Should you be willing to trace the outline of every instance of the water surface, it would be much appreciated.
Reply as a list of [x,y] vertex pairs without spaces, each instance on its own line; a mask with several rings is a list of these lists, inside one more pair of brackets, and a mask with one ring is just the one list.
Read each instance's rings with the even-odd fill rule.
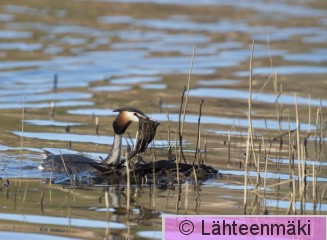
[[[255,41],[252,63],[252,123],[256,156],[261,160],[268,154],[267,173],[262,163],[258,169],[253,160],[249,163],[248,199],[254,199],[256,190],[265,191],[269,196],[260,195],[259,201],[265,202],[270,214],[285,214],[288,208],[290,185],[289,163],[292,157],[298,171],[300,161],[295,129],[300,126],[300,146],[308,146],[302,155],[306,158],[307,169],[306,214],[327,213],[324,189],[326,172],[325,129],[327,54],[326,10],[324,1],[287,3],[283,1],[227,1],[217,0],[193,1],[149,0],[45,1],[40,4],[30,1],[18,1],[3,0],[0,4],[0,110],[0,178],[1,207],[0,220],[0,238],[88,239],[133,239],[161,239],[162,214],[196,214],[243,215],[244,165],[248,127],[249,65],[253,37]],[[221,171],[224,177],[197,183],[191,179],[183,184],[132,185],[129,203],[125,178],[114,184],[98,184],[92,175],[73,176],[78,185],[72,188],[66,175],[40,171],[37,167],[42,159],[44,150],[57,154],[81,154],[99,160],[107,155],[113,140],[112,122],[117,113],[112,110],[126,106],[136,107],[160,122],[153,145],[142,155],[145,161],[167,159],[169,145],[173,155],[178,153],[179,141],[183,144],[185,161],[196,163],[195,154],[207,164]],[[191,69],[190,81],[185,118],[179,115],[182,92],[187,85]],[[124,136],[123,151],[133,144],[137,124],[133,124]],[[318,204],[314,204],[313,188],[316,183]],[[179,138],[180,121],[184,121],[183,138]],[[96,116],[99,121],[100,134],[95,133]],[[258,214],[263,214],[262,204],[256,210]],[[300,214],[298,201],[293,207]],[[199,124],[200,103],[202,99],[201,119]],[[257,187],[257,169],[261,177]],[[299,124],[296,120],[296,110],[299,116]],[[293,158],[290,149],[295,149]],[[193,49],[196,53],[192,62]],[[55,179],[52,185],[49,178]]]

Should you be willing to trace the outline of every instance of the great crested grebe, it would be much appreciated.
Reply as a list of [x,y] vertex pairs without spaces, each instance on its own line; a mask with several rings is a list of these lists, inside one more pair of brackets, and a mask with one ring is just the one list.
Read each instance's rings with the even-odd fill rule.
[[[46,157],[41,163],[38,167],[41,170],[45,171],[64,172],[68,171],[68,173],[89,172],[97,172],[97,165],[109,165],[114,166],[120,163],[122,143],[122,136],[132,122],[139,122],[139,119],[149,119],[147,115],[140,110],[132,107],[127,107],[114,110],[114,111],[119,113],[115,120],[113,121],[114,139],[112,147],[110,152],[106,158],[100,162],[90,158],[81,155],[75,154],[64,154],[56,155],[49,152],[45,150]],[[134,155],[136,154],[134,151]]]

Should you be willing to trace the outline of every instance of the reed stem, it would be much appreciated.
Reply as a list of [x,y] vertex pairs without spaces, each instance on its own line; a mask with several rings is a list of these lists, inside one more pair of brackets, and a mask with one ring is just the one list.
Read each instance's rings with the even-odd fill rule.
[[254,39],[253,37],[252,45],[250,61],[249,74],[249,89],[248,108],[248,118],[249,122],[248,133],[246,149],[246,157],[244,167],[245,174],[244,175],[244,197],[243,201],[244,215],[248,214],[247,213],[247,197],[248,177],[248,167],[250,148],[250,142],[252,135],[252,118],[251,120],[252,112],[252,64],[254,48]]
[[22,186],[22,170],[23,154],[23,144],[24,126],[25,110],[25,96],[23,100],[22,118],[21,137],[20,152],[20,190]]

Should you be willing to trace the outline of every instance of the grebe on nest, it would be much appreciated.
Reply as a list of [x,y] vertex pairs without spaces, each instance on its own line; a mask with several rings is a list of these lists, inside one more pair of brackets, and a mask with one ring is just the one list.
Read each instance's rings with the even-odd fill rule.
[[[97,173],[103,176],[122,176],[126,174],[126,167],[125,162],[121,160],[122,136],[132,122],[139,122],[139,127],[135,145],[133,150],[129,152],[126,160],[127,162],[137,154],[145,151],[147,147],[152,141],[156,133],[156,130],[160,123],[150,118],[140,110],[133,108],[121,108],[113,111],[119,113],[113,123],[114,135],[113,145],[109,154],[106,158],[99,161],[83,156],[75,154],[66,154],[56,155],[46,151],[47,157],[42,162],[39,168],[46,171],[65,172],[69,174],[86,172],[89,173]],[[176,177],[176,173],[179,172],[180,177],[186,180],[194,174],[196,178],[204,180],[217,177],[221,175],[216,169],[202,163],[196,164],[180,163],[176,164],[176,159],[161,160],[150,162],[146,162],[141,159],[132,164],[131,169],[138,177],[144,177],[156,175],[155,179],[170,181]]]
[[[46,157],[41,163],[38,168],[44,171],[65,172],[71,173],[88,172],[95,172],[102,171],[109,166],[116,166],[120,164],[122,144],[122,137],[125,132],[129,126],[133,122],[138,122],[141,120],[147,120],[150,118],[140,110],[135,108],[127,107],[114,110],[114,111],[119,113],[115,120],[113,121],[114,139],[112,147],[110,152],[107,157],[100,162],[88,157],[76,154],[62,154],[58,155],[45,151]],[[137,153],[142,152],[146,149],[147,145],[151,142],[155,134],[155,129],[160,124],[156,121],[151,121],[156,123],[153,135],[145,142],[141,140],[141,141],[135,149],[128,154],[128,158],[134,157]]]

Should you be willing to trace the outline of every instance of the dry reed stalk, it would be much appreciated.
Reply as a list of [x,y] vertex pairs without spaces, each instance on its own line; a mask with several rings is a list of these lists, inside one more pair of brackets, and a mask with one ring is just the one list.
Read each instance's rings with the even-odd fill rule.
[[77,180],[76,175],[75,173],[73,176],[74,182],[73,180],[74,185],[69,187],[71,188],[69,189],[73,188],[73,198],[74,204],[76,201],[76,187],[75,189],[76,185],[75,185],[77,181],[75,180]]
[[231,148],[230,150],[231,147],[231,143],[230,145],[231,139],[231,132],[232,131],[228,130],[228,167],[230,167],[230,162]]
[[[288,139],[289,145],[288,143],[289,170],[290,181],[289,192],[290,197],[289,206],[286,212],[287,215],[290,215],[292,208],[294,212],[294,207],[296,203],[296,189],[294,175],[294,157],[293,153],[294,151],[292,147],[292,141],[291,137],[289,113],[288,111]],[[294,201],[294,205],[293,207],[293,203]]]
[[262,143],[264,151],[265,161],[264,174],[265,172],[264,177],[264,181],[263,185],[264,193],[264,214],[268,212],[267,208],[266,207],[266,187],[267,177],[268,161],[268,157],[269,155],[267,154],[264,138],[262,135]]
[[293,215],[297,214],[296,213],[296,209],[297,195],[297,191],[295,175],[295,169],[294,160],[295,152],[294,154],[295,150],[293,148],[292,151],[292,157],[291,161],[294,163],[292,163],[293,167],[291,169],[291,173],[292,187],[293,204]]
[[269,130],[267,124],[266,118],[264,119],[265,121],[264,120],[265,124],[265,127],[266,133],[268,137],[269,143],[269,148],[268,153],[270,154],[271,153],[272,145],[273,145]]
[[269,30],[267,33],[267,45],[269,57],[270,62],[270,66],[274,74],[275,71],[274,71],[272,58],[270,45]]
[[205,153],[204,156],[204,163],[208,162],[207,161],[207,140],[205,140],[204,153]]
[[177,187],[178,189],[177,196],[176,207],[175,209],[177,214],[179,212],[180,208],[181,201],[181,197],[182,191],[180,183]]
[[[152,161],[153,165],[152,163],[153,169],[153,184],[152,199],[152,207],[155,208],[156,204],[156,200],[155,195],[156,189],[155,185],[156,187],[156,175],[154,163],[156,161],[154,152],[152,155]],[[154,147],[153,149],[155,149]]]
[[307,134],[310,135],[311,131],[311,96],[309,93],[309,102],[308,117],[308,127]]
[[302,180],[303,182],[302,187],[303,199],[304,211],[306,211],[305,207],[306,205],[307,193],[306,188],[307,190],[307,167],[305,153],[305,148],[304,144],[301,144],[301,151],[302,167]]
[[185,157],[183,151],[183,131],[182,116],[182,110],[184,102],[184,98],[186,90],[187,90],[186,85],[182,93],[180,108],[179,113],[178,127],[179,131],[179,159],[183,158],[184,162],[186,163]]
[[130,147],[133,146],[133,150],[135,148],[134,143],[131,136],[129,132],[127,132],[128,137],[125,137],[125,140],[127,144],[127,152],[131,151],[132,148]]
[[14,210],[18,209],[17,208],[17,189],[16,182],[15,180],[14,193]]
[[42,214],[44,211],[44,190],[41,191],[40,202],[40,207]]
[[298,182],[299,186],[298,188],[299,192],[300,208],[300,214],[303,214],[303,172],[302,167],[303,169],[302,162],[301,152],[300,137],[300,128],[299,117],[297,99],[297,95],[295,92],[295,104],[296,122],[296,142],[297,150],[298,168]]
[[[180,207],[181,195],[181,185],[179,173],[179,165],[180,155],[176,160],[176,170],[177,186],[177,192],[178,190],[177,194],[176,207],[176,211],[178,211]],[[178,154],[177,151],[177,146],[175,148],[176,154]],[[177,144],[177,142],[175,143]]]
[[24,204],[26,200],[28,186],[28,182],[26,182],[24,192],[22,203]]
[[110,207],[109,200],[109,192],[107,189],[104,194],[105,198],[105,203],[107,210],[108,211]]
[[318,151],[317,140],[318,136],[319,120],[320,110],[318,107],[316,114],[316,119],[315,134],[315,142],[314,140],[315,144],[314,144],[315,146],[315,157],[317,160],[318,156]]
[[[195,45],[193,48],[191,64],[190,65],[188,80],[187,84],[184,89],[182,97],[180,113],[179,124],[179,129],[180,147],[180,154],[183,158],[183,159],[186,164],[186,160],[184,154],[182,150],[182,143],[184,128],[186,114],[186,110],[188,101],[188,97],[190,88],[190,85],[193,67],[195,54]],[[181,111],[183,107],[183,118],[181,122]],[[185,102],[184,99],[184,94],[185,96]]]
[[[258,164],[257,162],[257,159],[255,151],[253,135],[255,134],[252,123],[252,93],[251,94],[251,107],[249,112],[250,114],[249,118],[250,132],[251,132],[250,137],[251,150],[252,150],[250,155],[253,155],[253,158],[254,162],[256,168]],[[250,162],[250,167],[251,165],[251,158],[249,158]],[[251,87],[251,93],[252,91],[252,86]],[[251,83],[252,85],[252,80],[251,79]]]
[[271,78],[272,80],[275,75],[274,71],[273,73],[271,73],[266,81],[258,92],[258,94],[261,94],[264,89],[271,80]]
[[197,173],[196,172],[194,167],[192,168],[193,170],[194,179],[193,186],[193,192],[192,190],[193,196],[193,201],[195,201],[195,211],[198,215],[198,211],[200,207],[201,201],[200,187],[200,183],[198,183]]
[[183,134],[184,125],[185,121],[186,114],[186,110],[188,98],[190,87],[191,78],[192,74],[193,67],[195,54],[195,45],[193,48],[191,64],[190,66],[188,80],[186,90],[185,101],[183,109],[183,119],[181,127],[181,134]]
[[186,181],[185,184],[185,197],[184,201],[185,199],[184,204],[184,210],[185,210],[184,214],[187,214],[188,210],[188,181]]
[[[257,160],[257,159],[255,151],[254,142],[253,138],[254,132],[252,125],[252,116],[250,116],[251,127],[250,132],[251,132],[250,137],[251,150],[252,149],[250,156],[252,153],[253,157],[255,166],[256,168],[258,164],[256,160]],[[251,165],[251,158],[249,158],[250,162],[250,167]],[[251,101],[252,103],[252,100]]]
[[96,130],[96,134],[98,137],[99,133],[99,118],[97,117],[95,118]]
[[130,168],[129,163],[130,163],[129,159],[130,160],[128,156],[128,154],[126,151],[126,170],[127,190],[126,188],[127,194],[126,192],[127,198],[127,202],[126,207],[129,212],[130,206],[130,195],[131,191],[129,190],[131,190],[130,179]]
[[169,157],[171,156],[171,152],[169,151],[171,151],[171,147],[170,142],[171,142],[170,137],[170,118],[169,113],[167,105],[166,107],[167,123],[167,133],[168,145],[169,153]]
[[178,211],[180,207],[181,195],[181,185],[179,173],[179,164],[181,160],[181,152],[179,151],[177,151],[177,132],[175,132],[175,145],[176,165],[176,171],[177,189],[177,193],[176,206],[175,208],[176,212]]
[[275,86],[274,88],[276,92],[277,75],[275,70],[273,66],[273,62],[272,58],[270,45],[269,32],[267,32],[267,45],[269,58],[271,70],[272,71],[268,78],[263,85],[259,91],[258,94],[260,94],[266,86],[271,80],[272,79],[274,79],[274,86]]
[[23,143],[24,127],[25,111],[25,96],[23,99],[22,119],[21,135],[20,154],[20,189],[22,185],[22,170],[23,154]]
[[59,151],[63,165],[67,176],[69,179],[72,187],[73,183],[73,180],[72,180],[67,168],[63,157],[60,148]]
[[244,215],[248,214],[247,213],[247,195],[248,177],[248,170],[249,154],[250,138],[249,134],[251,134],[250,129],[249,127],[247,142],[246,149],[246,157],[244,165],[244,197],[243,201]]
[[[289,185],[287,197],[289,200],[289,204],[286,211],[286,213],[288,216],[293,208],[294,195],[293,192],[293,183],[295,183],[295,179],[294,181],[292,174],[291,176],[291,172],[290,174],[289,172],[290,178],[291,179],[283,181],[282,183],[286,185],[287,184]],[[295,196],[295,200],[296,202],[296,198]]]
[[141,193],[144,193],[144,186],[146,182],[146,174],[143,178],[142,176],[141,183]]
[[323,148],[324,137],[323,134],[323,121],[322,104],[322,99],[320,99],[320,103],[319,107],[320,111],[319,120],[319,161],[321,160],[323,151],[322,152]]
[[176,207],[176,211],[180,210],[179,209],[179,207],[181,196],[181,187],[180,183],[179,168],[179,163],[181,160],[181,155],[180,157],[181,152],[177,152],[177,133],[175,133],[175,153],[177,157],[176,158],[176,170],[177,186],[178,191],[177,196]]
[[323,134],[323,126],[322,107],[322,103],[320,100],[320,105],[318,109],[317,110],[316,117],[316,121],[315,140],[315,156],[320,162],[322,158],[324,137]]
[[277,180],[277,186],[276,184],[277,188],[276,192],[277,206],[277,215],[279,215],[279,207],[280,193],[280,187],[282,183],[281,184],[280,178],[280,176]]
[[[176,172],[177,184],[179,187],[180,183],[179,168],[179,164],[181,160],[180,156],[177,151],[177,133],[175,133],[175,146],[176,162]],[[177,156],[178,154],[178,158]]]
[[198,121],[197,132],[197,141],[196,146],[194,159],[193,163],[194,165],[194,161],[196,161],[199,167],[200,164],[199,155],[200,155],[201,147],[201,143],[200,145],[201,139],[201,132],[200,128],[201,124],[202,108],[204,101],[204,99],[203,98],[200,105]]
[[49,200],[51,204],[52,202],[52,180],[53,170],[51,169],[50,173],[49,188]]
[[107,224],[105,229],[104,238],[102,239],[110,239],[110,234],[111,232],[109,226],[110,220],[109,216],[110,216],[107,211],[107,220],[106,218]]
[[139,135],[139,131],[136,131],[135,142],[133,144],[133,151],[136,151],[136,146],[137,148],[136,144],[138,141]]
[[[279,103],[278,102],[278,98],[276,101],[276,114],[278,117],[278,126],[280,138],[279,143],[279,147],[277,156],[277,160],[280,160],[281,159],[283,144],[282,124],[283,120],[283,110],[281,105],[281,108]],[[280,91],[279,96],[283,93],[281,92]],[[280,166],[278,166],[278,171],[280,168]],[[277,163],[280,161],[277,161],[275,162]]]
[[69,205],[67,208],[67,218],[69,219],[68,226],[70,230],[71,227],[71,221],[72,219],[71,208]]
[[313,172],[312,175],[313,179],[312,184],[312,189],[313,207],[314,215],[316,215],[317,201],[317,178],[315,166],[314,162],[313,161],[312,172]]
[[[259,194],[260,194],[261,177],[260,174],[260,158],[258,155],[257,166],[257,175],[256,184],[256,188]],[[260,200],[257,196],[256,199],[256,201],[259,206],[258,207],[258,211],[260,207]]]
[[198,185],[196,186],[195,187],[196,192],[195,205],[195,211],[198,215],[200,213],[198,212],[200,208],[201,202],[201,198],[199,185]]
[[252,45],[250,61],[249,72],[249,89],[248,108],[248,118],[249,122],[248,133],[246,149],[246,157],[244,169],[245,172],[244,177],[244,196],[243,201],[244,215],[248,214],[247,213],[247,197],[248,177],[248,166],[249,160],[250,146],[250,142],[252,135],[252,118],[251,120],[252,113],[251,115],[252,107],[252,64],[254,48],[254,39],[253,37]]
[[197,173],[194,166],[193,166],[192,170],[193,168],[193,172],[195,183],[195,185],[198,186],[198,180]]
[[55,117],[55,102],[53,101],[51,101],[50,114],[52,121]]

